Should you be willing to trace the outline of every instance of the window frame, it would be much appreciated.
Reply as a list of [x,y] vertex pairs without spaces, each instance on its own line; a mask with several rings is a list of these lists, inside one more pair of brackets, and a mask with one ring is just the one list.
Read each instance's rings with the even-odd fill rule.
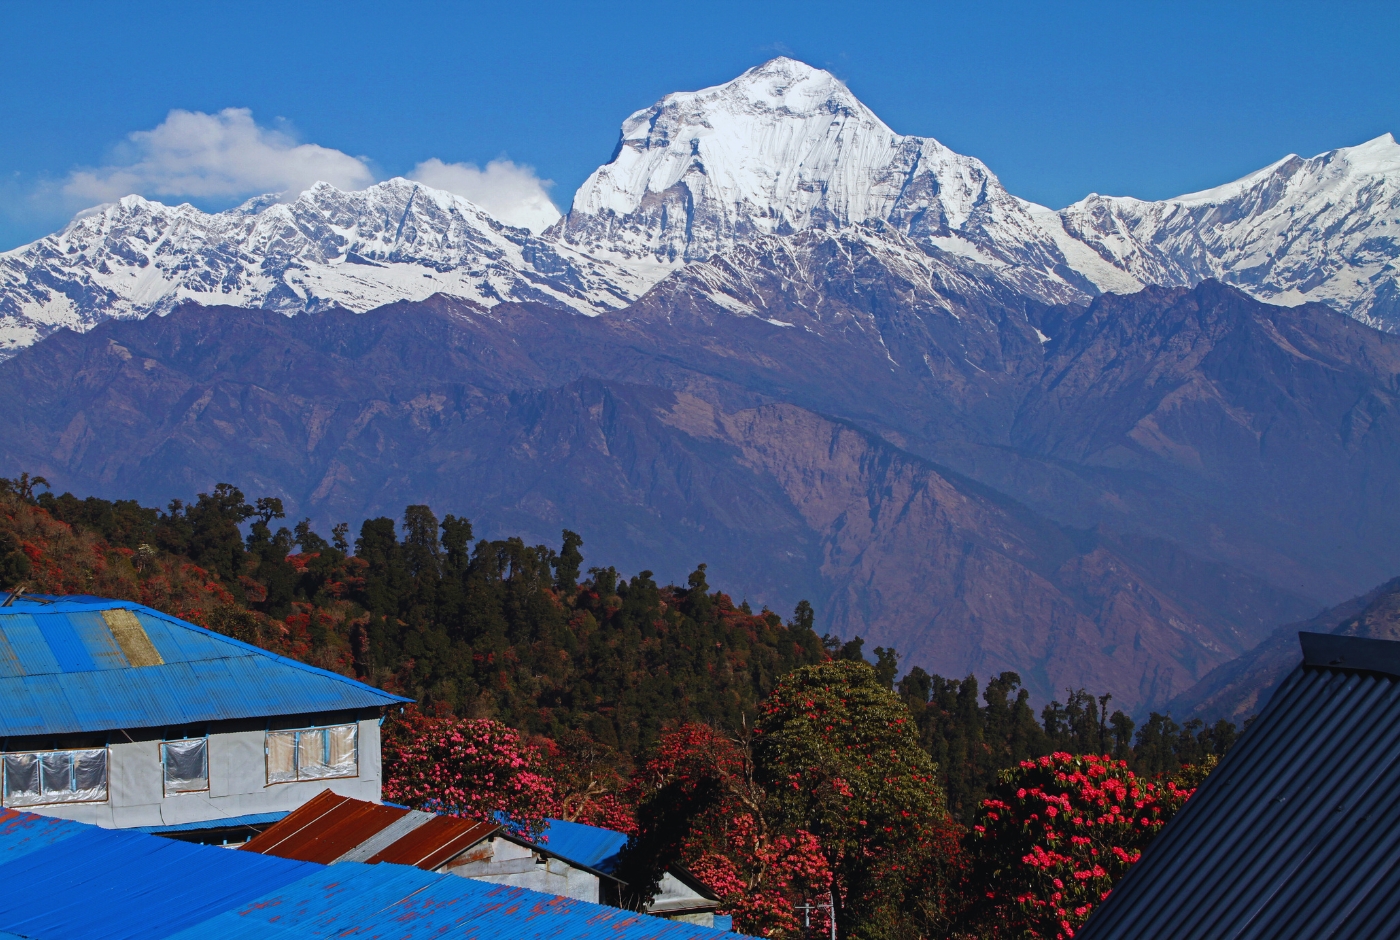
[[[357,720],[325,725],[316,725],[299,728],[269,729],[265,730],[265,786],[271,786],[332,780],[357,779],[360,775],[359,733],[361,723]],[[352,773],[303,777],[300,764],[301,754],[301,735],[307,733],[321,733],[325,741],[323,748],[328,751],[331,743],[327,732],[341,728],[348,728],[352,730],[354,762]],[[273,735],[292,735],[292,779],[272,780],[271,744]]]
[[[166,798],[190,794],[207,793],[211,790],[211,765],[209,750],[210,736],[207,732],[202,735],[191,735],[174,738],[166,737],[159,742],[159,756],[162,775],[162,794]],[[204,740],[204,787],[196,789],[185,789],[171,790],[169,783],[167,753],[166,749],[168,744]]]
[[[26,809],[32,807],[109,803],[111,794],[111,749],[109,743],[98,747],[77,747],[38,749],[0,752],[0,808]],[[101,751],[103,755],[103,796],[93,799],[69,799],[49,800],[41,799],[45,794],[43,783],[43,755],[58,754],[75,755],[79,753]],[[15,804],[10,802],[8,790],[8,767],[5,758],[32,755],[39,759],[39,790],[40,800]],[[73,757],[70,762],[70,782],[74,788],[68,792],[77,792],[77,760]]]

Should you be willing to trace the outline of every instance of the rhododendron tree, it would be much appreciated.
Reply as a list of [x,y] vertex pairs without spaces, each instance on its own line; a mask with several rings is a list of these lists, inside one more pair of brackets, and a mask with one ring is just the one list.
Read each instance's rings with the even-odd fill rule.
[[[669,865],[679,861],[721,898],[721,911],[733,915],[736,931],[755,936],[791,939],[800,936],[803,925],[797,912],[798,906],[826,896],[831,884],[830,872],[818,841],[809,831],[776,827],[769,819],[767,794],[755,780],[753,764],[746,742],[721,735],[706,725],[691,723],[667,731],[633,781],[632,795],[638,800],[639,829],[624,853],[623,864],[633,882],[652,881],[648,890],[655,890],[655,878]],[[817,916],[812,923],[825,924],[824,915]]]
[[908,710],[868,664],[862,661],[837,661],[795,670],[784,677],[762,706],[755,730],[754,753],[757,780],[767,793],[769,816],[787,831],[805,830],[819,842],[833,880],[838,935],[891,936],[936,929],[942,917],[944,863],[957,851],[932,758],[920,746]]
[[[831,886],[831,874],[819,841],[810,833],[800,829],[791,834],[774,835],[751,814],[742,813],[721,820],[723,852],[709,850],[688,861],[687,868],[719,896],[725,912],[733,916],[736,929],[745,934],[764,937],[797,937],[806,929],[826,933],[828,910],[813,903],[826,902]],[[808,918],[799,917],[799,904],[812,906]]]
[[971,862],[970,885],[976,895],[967,920],[983,936],[1073,937],[1097,905],[1107,898],[1114,883],[1138,860],[1144,848],[1194,791],[1171,780],[1158,783],[1142,780],[1127,769],[1126,763],[1103,756],[1058,753],[1020,762],[1019,766],[1004,772],[967,837]]
[[539,750],[525,743],[519,732],[494,720],[425,716],[411,708],[389,725],[382,749],[384,764],[383,798],[420,809],[483,820],[500,819],[508,830],[528,838],[538,838],[556,799]]
[[579,822],[629,834],[636,832],[635,808],[627,791],[626,763],[614,749],[597,741],[583,730],[567,730],[556,739],[541,737],[534,740],[545,757],[545,765],[553,783],[555,800],[552,815],[563,820]]

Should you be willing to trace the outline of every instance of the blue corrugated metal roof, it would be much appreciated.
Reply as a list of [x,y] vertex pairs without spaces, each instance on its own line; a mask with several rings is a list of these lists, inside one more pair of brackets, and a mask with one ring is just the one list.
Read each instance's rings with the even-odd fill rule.
[[0,933],[39,940],[105,940],[109,938],[204,940],[238,938],[327,938],[348,935],[414,940],[446,936],[527,940],[720,940],[720,931],[515,888],[388,864],[343,863],[332,867],[173,841],[129,831],[99,829],[79,823],[47,821],[29,814],[5,811],[0,816]]
[[617,855],[628,840],[628,835],[604,828],[549,818],[538,844],[547,852],[568,861],[575,862],[604,873],[612,873],[617,863]]
[[180,824],[134,827],[129,827],[127,831],[155,834],[165,834],[240,827],[270,825],[279,821],[288,815],[288,811],[278,811],[212,819]]
[[175,935],[181,940],[288,937],[329,938],[352,932],[356,936],[413,940],[448,936],[466,938],[511,938],[515,940],[567,940],[604,937],[619,940],[718,940],[725,935],[716,930],[518,888],[428,872],[407,866],[343,863]]
[[86,827],[71,821],[4,809],[0,809],[0,866],[22,856],[73,836]]
[[252,866],[229,850],[69,822],[60,831],[65,838],[51,839],[41,825],[5,827],[6,818],[30,816],[7,810],[0,819],[0,930],[31,938],[118,939],[163,938],[305,877],[317,866],[260,855]]
[[1082,940],[1177,938],[1367,938],[1400,936],[1400,759],[1400,643],[1303,633],[1304,663],[1275,691],[1270,703],[1079,933]]
[[[290,660],[134,603],[88,598],[56,598],[46,604],[24,599],[0,610],[0,702],[0,737],[164,726],[222,719],[291,715],[373,707],[409,701],[339,675]],[[114,609],[130,610],[164,663],[132,667],[101,611]]]

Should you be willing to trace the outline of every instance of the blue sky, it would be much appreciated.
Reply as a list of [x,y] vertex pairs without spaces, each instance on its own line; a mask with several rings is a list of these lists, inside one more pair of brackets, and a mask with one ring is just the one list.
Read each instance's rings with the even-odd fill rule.
[[[172,109],[224,115],[219,132],[254,134],[254,151],[231,149],[230,161],[308,143],[307,160],[361,158],[341,166],[346,181],[406,173],[428,160],[483,165],[503,157],[553,182],[552,199],[563,207],[584,177],[611,153],[622,118],[669,92],[713,85],[779,53],[830,69],[898,132],[927,135],[984,160],[1014,193],[1058,208],[1092,191],[1157,198],[1216,185],[1295,152],[1308,155],[1400,130],[1400,4],[1391,3],[779,3],[489,4],[6,4],[0,41],[0,250],[55,230],[77,208],[129,184],[170,203],[184,195],[208,210],[236,204],[262,177],[223,166],[219,185],[164,178],[168,165],[148,158],[157,138],[127,136],[164,126]],[[522,184],[515,165],[475,185]]]

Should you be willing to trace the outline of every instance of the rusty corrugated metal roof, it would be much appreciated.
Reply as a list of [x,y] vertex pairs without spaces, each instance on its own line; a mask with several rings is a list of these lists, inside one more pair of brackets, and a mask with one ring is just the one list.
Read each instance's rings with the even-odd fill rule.
[[447,816],[435,816],[369,859],[370,863],[384,862],[409,865],[428,870],[434,870],[500,829],[498,825]]
[[[244,845],[241,850],[328,865],[340,861],[389,862],[433,870],[499,830],[498,825],[454,817],[430,816],[401,808],[370,803],[338,795],[326,790]],[[404,833],[385,845],[374,845],[376,836],[394,835],[390,827],[401,828]],[[376,849],[366,859],[357,849],[367,846]]]

